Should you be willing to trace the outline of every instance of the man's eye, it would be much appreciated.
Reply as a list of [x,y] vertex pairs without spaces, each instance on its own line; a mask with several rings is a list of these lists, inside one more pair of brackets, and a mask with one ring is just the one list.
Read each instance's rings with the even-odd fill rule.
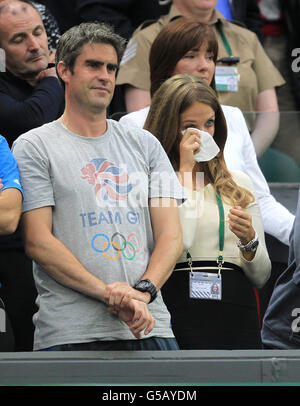
[[114,72],[118,69],[117,68],[116,66],[112,66],[108,65],[107,70],[110,72]]
[[99,64],[95,62],[88,62],[87,65],[92,68],[98,68]]
[[34,35],[37,36],[39,36],[43,34],[43,30],[42,29],[38,29],[40,30],[35,31]]
[[20,36],[21,37],[17,37],[13,39],[13,43],[17,44],[21,43],[24,39],[24,37]]

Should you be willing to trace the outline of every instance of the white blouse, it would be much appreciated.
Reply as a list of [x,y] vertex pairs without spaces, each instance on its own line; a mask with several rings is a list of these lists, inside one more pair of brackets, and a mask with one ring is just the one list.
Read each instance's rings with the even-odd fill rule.
[[[186,262],[186,250],[188,250],[192,258],[192,261],[216,261],[219,254],[219,213],[215,191],[212,185],[209,184],[203,188],[202,192],[194,191],[184,188],[187,199],[179,208],[180,218],[183,234],[184,251],[177,262]],[[226,261],[237,265],[242,268],[244,272],[254,287],[261,288],[270,276],[271,268],[271,262],[269,258],[265,243],[264,230],[258,205],[256,201],[249,205],[245,210],[252,215],[252,226],[258,235],[259,243],[254,258],[250,261],[246,260],[237,246],[238,238],[229,228],[228,215],[231,206],[227,204],[223,201],[225,220],[225,228],[223,258]],[[241,171],[231,171],[232,176],[236,183],[254,193],[254,187],[249,177]]]

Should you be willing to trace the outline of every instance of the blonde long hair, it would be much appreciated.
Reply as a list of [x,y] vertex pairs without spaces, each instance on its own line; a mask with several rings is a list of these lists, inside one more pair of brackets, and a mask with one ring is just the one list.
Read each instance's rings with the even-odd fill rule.
[[215,128],[214,139],[221,150],[216,157],[210,161],[203,163],[204,171],[215,190],[219,192],[224,200],[230,205],[235,206],[247,207],[250,203],[254,201],[254,197],[250,191],[236,184],[227,168],[224,158],[224,149],[227,136],[227,130],[226,121],[215,91],[203,80],[197,77],[185,74],[180,74],[172,77],[165,81],[155,93],[153,97],[148,115],[144,127],[159,139],[167,154],[175,171],[179,171],[179,164],[180,160],[179,151],[179,145],[181,140],[180,129],[180,115],[195,102],[203,103],[210,106],[215,111]]

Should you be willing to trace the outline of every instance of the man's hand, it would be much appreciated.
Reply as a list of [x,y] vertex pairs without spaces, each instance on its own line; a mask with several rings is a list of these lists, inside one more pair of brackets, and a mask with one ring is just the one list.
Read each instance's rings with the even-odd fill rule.
[[57,78],[56,70],[55,67],[51,67],[51,68],[46,69],[40,72],[37,76],[35,82],[36,80],[36,85],[43,79],[47,77],[55,77]]
[[132,333],[137,339],[141,339],[141,334],[144,330],[144,335],[148,335],[152,330],[156,321],[150,312],[147,305],[145,303],[135,299],[131,299],[127,297],[123,297],[122,303],[122,307],[117,310],[116,307],[108,306],[108,312],[116,315],[123,321],[127,324],[129,328]]
[[151,297],[150,293],[146,292],[141,292],[135,289],[125,282],[115,282],[106,286],[104,294],[104,299],[107,304],[111,307],[115,307],[117,311],[122,308],[124,299],[127,304],[129,299],[133,299],[141,301],[147,304],[150,302]]
[[56,50],[51,50],[49,53],[49,58],[48,62],[50,63],[54,63],[55,65]]
[[125,282],[114,282],[114,283],[107,285],[104,292],[104,299],[108,306],[108,312],[116,315],[127,324],[133,334],[137,339],[141,338],[141,333],[145,330],[144,334],[146,335],[150,333],[154,326],[155,320],[149,310],[147,304],[150,300],[150,294],[147,292],[143,293],[133,288]]

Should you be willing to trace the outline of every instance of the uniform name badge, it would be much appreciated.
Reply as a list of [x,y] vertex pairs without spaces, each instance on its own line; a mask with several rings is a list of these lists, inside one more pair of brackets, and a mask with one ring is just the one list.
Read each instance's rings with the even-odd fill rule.
[[238,90],[238,86],[239,78],[238,69],[235,67],[226,66],[222,67],[221,66],[217,66],[215,72],[215,76],[216,88],[218,91],[237,92]]
[[190,273],[190,299],[202,299],[221,300],[222,296],[222,289],[221,274],[198,272],[193,271],[193,273]]

